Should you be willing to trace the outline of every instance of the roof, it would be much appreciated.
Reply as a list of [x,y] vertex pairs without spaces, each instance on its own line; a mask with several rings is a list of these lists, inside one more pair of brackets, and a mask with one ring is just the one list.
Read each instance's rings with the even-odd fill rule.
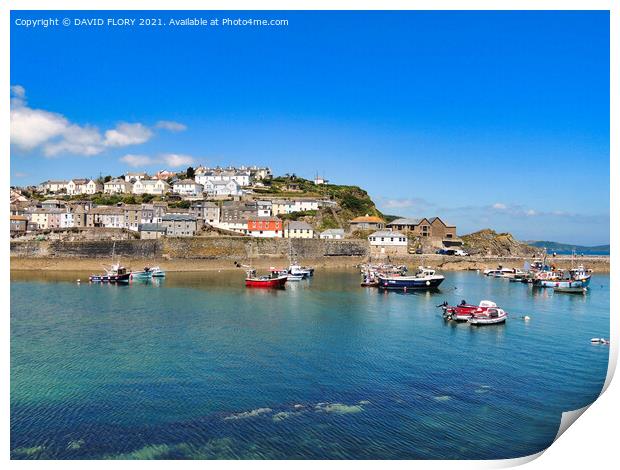
[[303,221],[290,221],[287,226],[288,230],[294,229],[309,230],[313,230],[312,226],[311,226],[307,223]]
[[424,219],[418,218],[399,218],[392,221],[387,224],[388,226],[399,225],[417,225]]
[[196,217],[192,215],[186,214],[167,214],[162,216],[162,221],[196,221]]
[[10,220],[21,221],[27,221],[28,219],[27,217],[18,215],[12,215],[11,217],[10,215]]
[[128,172],[124,174],[127,176],[147,176],[149,175],[145,172]]
[[447,227],[455,227],[454,225],[450,225],[446,223],[441,219],[438,217],[433,217],[428,219],[431,224],[433,224],[435,220],[439,220],[441,222]]
[[43,183],[41,184],[66,184],[69,182],[65,180],[49,180]]
[[366,215],[367,216],[362,216],[352,219],[350,223],[384,223],[384,220],[379,217]]
[[138,226],[138,230],[141,231],[151,231],[162,232],[166,232],[166,227],[159,224],[149,223],[144,223],[146,224],[141,224]]
[[344,229],[327,229],[324,231],[320,233],[323,234],[340,234],[344,235],[345,232]]
[[280,221],[281,219],[277,218],[279,217],[265,216],[250,216],[248,219],[248,221]]
[[183,184],[191,184],[203,186],[194,180],[190,179],[184,179],[182,180],[178,180],[174,182],[174,185]]
[[89,183],[90,179],[79,178],[77,179],[72,179],[73,183],[77,185],[85,184]]
[[124,179],[116,178],[104,183],[104,185],[113,184],[119,184],[130,185],[133,183],[125,181]]
[[381,231],[377,231],[369,235],[369,237],[406,237],[405,235],[400,232],[396,231],[383,230]]

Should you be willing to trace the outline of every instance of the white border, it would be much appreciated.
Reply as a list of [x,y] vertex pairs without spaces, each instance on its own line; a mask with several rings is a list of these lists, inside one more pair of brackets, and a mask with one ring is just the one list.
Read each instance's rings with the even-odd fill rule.
[[[10,153],[9,134],[9,84],[10,10],[321,10],[610,10],[611,34],[611,85],[620,83],[618,68],[618,9],[611,0],[591,0],[587,1],[569,0],[435,0],[385,0],[378,2],[363,0],[306,0],[300,1],[258,0],[213,0],[208,2],[196,0],[89,0],[87,4],[82,0],[0,0],[0,51],[4,73],[0,75],[0,88],[6,91],[1,119],[3,124],[0,136],[8,163]],[[415,465],[428,468],[493,468],[518,465],[528,462],[533,469],[550,466],[585,467],[609,464],[615,461],[616,434],[619,411],[618,401],[620,390],[619,385],[610,382],[617,363],[618,349],[618,283],[612,270],[611,283],[611,335],[610,366],[605,386],[609,388],[566,433],[537,459],[538,455],[505,461],[416,461]],[[610,161],[611,205],[611,239],[614,243],[620,236],[617,215],[620,211],[619,192],[615,185],[618,181],[619,168],[617,146],[617,137],[620,133],[618,122],[618,87],[611,87],[611,93]],[[5,269],[0,271],[4,294],[2,301],[4,305],[5,321],[1,329],[4,360],[2,364],[4,378],[10,377],[9,252],[8,241],[3,256]],[[5,459],[9,460],[9,392],[8,379],[2,389],[3,413],[2,443]],[[290,466],[288,461],[258,461],[230,462],[208,462],[208,464],[226,467],[251,465],[266,468]],[[65,462],[49,461],[37,464],[30,462],[10,461],[10,466],[43,465],[50,467],[83,466],[83,462]],[[115,466],[170,466],[169,461],[147,462],[117,462]],[[343,462],[327,461],[320,465],[347,465],[367,467],[376,463],[372,461]],[[8,235],[8,203],[2,206],[2,230]],[[403,468],[412,464],[408,461],[381,461],[381,465]],[[7,189],[10,184],[10,171],[0,172]],[[619,255],[613,244],[611,262],[615,266]],[[296,461],[293,465],[308,467],[316,463],[310,461]],[[88,465],[97,467],[107,465],[106,461],[89,461]],[[184,462],[174,463],[174,465],[205,465],[204,462]]]

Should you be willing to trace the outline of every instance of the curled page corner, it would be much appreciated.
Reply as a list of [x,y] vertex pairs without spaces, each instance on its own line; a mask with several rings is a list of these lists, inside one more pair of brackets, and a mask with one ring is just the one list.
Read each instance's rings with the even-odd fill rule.
[[591,406],[591,404],[582,408],[575,410],[564,412],[562,414],[560,425],[557,433],[553,441],[554,442],[584,413],[590,406]]

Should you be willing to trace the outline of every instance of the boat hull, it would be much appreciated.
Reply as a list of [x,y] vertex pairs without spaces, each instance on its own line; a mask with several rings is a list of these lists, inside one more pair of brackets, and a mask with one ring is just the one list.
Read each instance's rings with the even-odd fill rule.
[[412,278],[402,276],[404,277],[380,277],[378,281],[378,288],[386,290],[428,290],[437,289],[444,279],[443,277],[437,276],[430,278]]
[[563,289],[572,288],[583,288],[588,286],[590,282],[590,277],[587,277],[583,279],[573,280],[537,280],[536,285],[540,287],[551,288],[559,288]]
[[500,317],[492,318],[488,318],[484,317],[482,318],[474,316],[468,320],[469,324],[479,326],[487,325],[500,324],[505,323],[507,316],[505,315]]
[[95,275],[89,276],[89,282],[114,283],[128,283],[131,276],[130,272],[125,274],[115,275]]
[[283,276],[277,278],[267,279],[249,278],[245,280],[246,287],[257,288],[283,288],[287,281],[287,276]]

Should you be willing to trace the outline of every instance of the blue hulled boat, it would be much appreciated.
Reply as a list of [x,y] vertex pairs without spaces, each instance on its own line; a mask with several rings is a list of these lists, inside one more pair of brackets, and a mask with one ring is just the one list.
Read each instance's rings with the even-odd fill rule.
[[430,290],[437,289],[445,278],[443,275],[438,275],[434,270],[422,267],[419,267],[418,271],[413,276],[393,275],[389,275],[379,274],[378,279],[378,286],[380,289],[393,290]]

